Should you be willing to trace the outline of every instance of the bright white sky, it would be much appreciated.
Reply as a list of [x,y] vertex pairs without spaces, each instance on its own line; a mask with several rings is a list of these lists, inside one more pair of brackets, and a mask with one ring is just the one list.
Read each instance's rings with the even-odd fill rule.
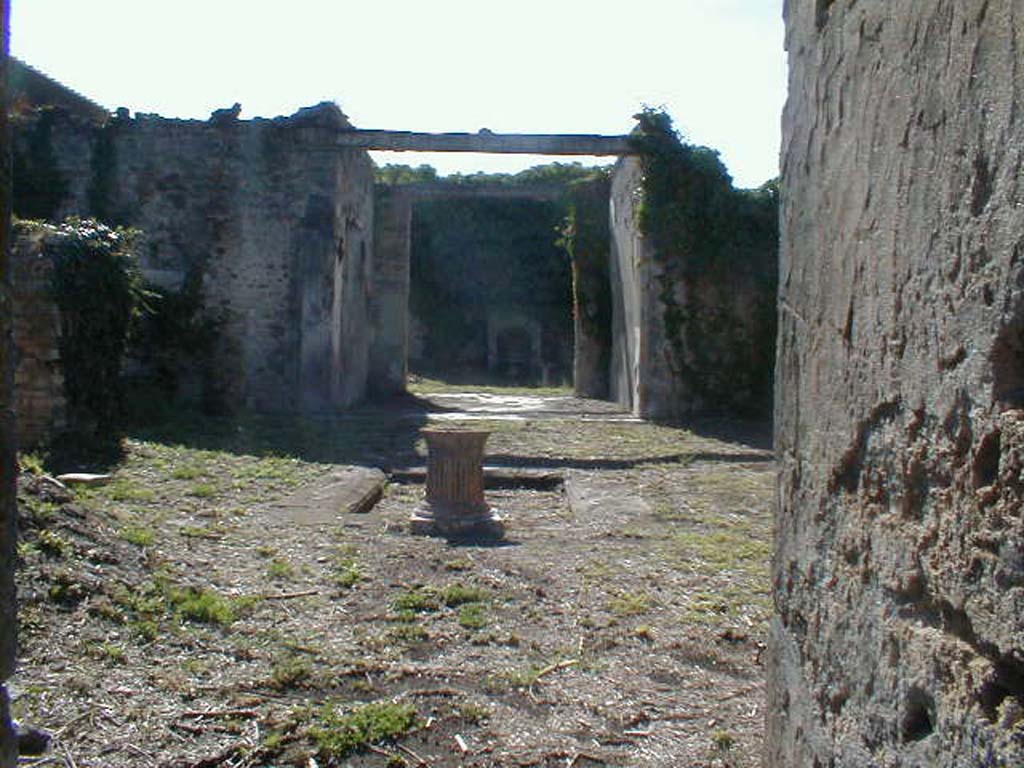
[[[11,53],[107,107],[205,119],[212,110],[241,102],[244,117],[282,115],[324,100],[336,101],[357,127],[395,130],[546,133],[627,133],[633,126],[632,116],[644,105],[665,107],[687,140],[719,149],[738,186],[756,186],[778,174],[779,119],[786,92],[781,0],[636,0],[617,4],[579,0],[286,0],[12,0]],[[374,153],[378,162],[431,163],[441,172],[510,171],[565,158],[423,153]]]

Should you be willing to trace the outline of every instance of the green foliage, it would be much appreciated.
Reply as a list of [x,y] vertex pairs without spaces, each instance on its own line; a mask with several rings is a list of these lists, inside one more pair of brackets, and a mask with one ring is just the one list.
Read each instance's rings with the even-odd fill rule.
[[35,476],[40,476],[46,474],[43,459],[38,455],[34,453],[23,453],[19,452],[17,458],[19,471],[29,473]]
[[424,612],[437,611],[440,607],[439,595],[436,589],[429,587],[417,587],[404,592],[395,599],[394,606],[396,610],[407,612]]
[[133,249],[138,232],[121,228],[113,229],[93,220],[72,218],[59,225],[20,221],[18,226],[45,233],[45,251],[53,263],[52,291],[61,317],[60,352],[72,429],[90,437],[102,439],[115,437],[120,424],[123,399],[121,365],[131,322],[141,311],[146,297]]
[[294,575],[295,571],[294,567],[291,562],[284,558],[275,557],[267,567],[266,573],[268,578],[272,580],[285,579],[290,578]]
[[469,603],[474,603],[486,601],[490,597],[490,593],[485,589],[473,586],[467,586],[460,583],[455,583],[447,586],[441,591],[440,596],[443,603],[449,607],[455,607]]
[[435,168],[425,164],[414,168],[408,165],[392,164],[377,168],[375,173],[377,183],[389,185],[442,182],[447,184],[470,185],[505,186],[513,187],[539,184],[566,185],[608,172],[605,167],[587,167],[578,162],[566,163],[555,162],[529,168],[515,174],[478,172],[470,174],[453,174],[440,178]]
[[[146,312],[137,317],[129,341],[131,354],[149,374],[147,384],[151,385],[168,401],[181,391],[184,381],[191,375],[198,375],[201,384],[206,385],[211,377],[214,348],[223,326],[222,320],[208,312],[204,312],[200,275],[196,272],[189,274],[179,292],[151,286],[147,299]],[[204,405],[211,406],[212,392],[203,391]]]
[[54,531],[48,529],[44,529],[38,532],[37,546],[39,550],[53,557],[61,559],[65,559],[71,556],[74,552],[74,547],[69,540]]
[[278,690],[285,690],[296,687],[300,683],[309,679],[312,674],[312,668],[309,662],[294,655],[289,654],[278,659],[274,662],[271,674],[271,686]]
[[238,607],[230,600],[219,595],[208,589],[190,587],[182,590],[169,590],[168,601],[173,607],[176,614],[182,619],[202,623],[224,625],[232,624],[238,616]]
[[528,313],[540,322],[551,341],[541,353],[547,363],[561,366],[563,373],[568,373],[568,355],[559,349],[560,342],[567,350],[571,336],[571,278],[568,257],[555,241],[566,209],[560,203],[525,200],[477,199],[444,199],[424,201],[416,206],[413,215],[410,306],[414,315],[425,323],[425,357],[437,370],[449,370],[459,365],[483,367],[486,362],[487,312],[507,307]]
[[153,528],[145,526],[133,525],[128,525],[118,531],[118,536],[124,540],[137,546],[143,547],[152,546],[155,541],[156,533]]
[[354,557],[347,557],[339,556],[334,563],[334,572],[332,578],[334,584],[343,589],[349,589],[365,579],[358,562]]
[[355,708],[347,712],[342,712],[337,704],[324,705],[309,730],[322,757],[338,759],[386,740],[398,737],[413,729],[416,723],[416,711],[412,705],[387,702],[373,702]]
[[[637,115],[638,125],[630,139],[640,155],[643,172],[643,203],[638,213],[640,230],[647,236],[661,265],[659,298],[664,308],[664,333],[671,348],[676,377],[712,406],[734,407],[746,404],[761,412],[770,401],[774,352],[778,241],[778,184],[772,181],[755,190],[736,190],[716,151],[682,142],[666,113],[648,109]],[[745,307],[735,305],[742,288],[748,291]]]
[[473,602],[462,605],[459,609],[458,620],[459,625],[465,628],[475,630],[484,628],[489,622],[488,610],[485,604],[477,602]]
[[377,184],[394,185],[421,183],[430,183],[438,181],[437,171],[431,166],[423,164],[415,168],[402,164],[389,164],[382,167],[375,168],[375,180]]
[[53,128],[59,112],[54,108],[43,108],[30,114],[13,118],[14,150],[12,157],[12,201],[13,211],[16,216],[26,219],[53,220],[56,216],[60,205],[67,193],[69,183],[58,168],[52,142]]

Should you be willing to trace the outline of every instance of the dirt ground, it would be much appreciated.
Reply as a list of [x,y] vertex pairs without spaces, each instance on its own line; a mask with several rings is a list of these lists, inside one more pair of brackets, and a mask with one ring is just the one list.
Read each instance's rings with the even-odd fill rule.
[[[109,484],[63,492],[40,475],[79,467],[51,467],[37,457],[23,457],[20,497],[20,670],[13,683],[15,717],[53,736],[46,755],[22,758],[21,765],[226,767],[259,766],[746,766],[760,765],[764,644],[767,618],[773,465],[764,424],[708,423],[677,427],[638,422],[606,403],[524,393],[441,391],[328,419],[308,421],[173,419],[132,432]],[[486,497],[508,524],[503,543],[459,543],[409,535],[408,518],[424,494],[419,472],[426,450],[417,430],[431,422],[490,429],[486,464],[506,479],[489,487]],[[379,503],[365,513],[341,513],[323,502],[323,492],[341,465],[380,467],[393,477]]]

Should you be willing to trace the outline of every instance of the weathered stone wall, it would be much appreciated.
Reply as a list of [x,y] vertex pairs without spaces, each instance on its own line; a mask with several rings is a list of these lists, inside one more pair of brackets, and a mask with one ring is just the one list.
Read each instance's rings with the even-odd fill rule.
[[572,185],[570,192],[570,228],[566,234],[569,241],[573,282],[574,351],[574,392],[579,397],[606,399],[610,396],[612,330],[612,301],[610,267],[611,234],[609,217],[610,180],[606,175],[596,179]]
[[367,324],[373,268],[372,164],[364,151],[332,149],[332,139],[349,123],[335,106],[327,104],[301,111],[286,119],[240,121],[228,110],[203,123],[121,113],[102,127],[64,115],[51,128],[52,155],[68,190],[55,215],[93,215],[105,221],[139,227],[144,233],[140,256],[145,275],[156,284],[174,290],[191,281],[201,285],[203,317],[217,327],[218,339],[206,372],[206,398],[228,406],[241,404],[260,409],[319,409],[350,404],[365,395],[371,339]]
[[383,397],[403,392],[406,388],[409,347],[409,306],[412,200],[400,186],[392,187],[379,186],[376,195],[374,245],[377,263],[371,300],[371,316],[374,332],[374,342],[371,352],[370,396]]
[[59,342],[60,332],[60,313],[52,297],[53,260],[44,254],[44,237],[41,232],[31,233],[24,231],[16,234],[11,255],[13,310],[13,333],[15,357],[15,409],[17,416],[19,448],[25,450],[44,443],[66,425],[66,403],[63,372],[60,362]]
[[[718,261],[698,265],[686,246],[672,241],[662,248],[642,227],[641,210],[646,207],[648,217],[655,216],[644,181],[643,162],[638,158],[625,158],[616,165],[611,184],[612,248],[611,252],[612,326],[611,387],[613,400],[641,416],[652,418],[676,418],[714,412],[746,417],[765,418],[770,411],[773,358],[776,254],[774,246],[774,204],[768,197],[759,203],[726,185],[720,194],[733,196],[737,207],[735,231],[708,233],[676,232],[679,241],[718,236],[723,242]],[[761,227],[765,211],[772,211],[770,227]]]
[[646,331],[649,326],[648,314],[652,304],[650,267],[652,260],[652,248],[640,231],[638,211],[642,196],[642,170],[638,158],[626,158],[617,163],[612,175],[610,203],[611,238],[610,275],[612,294],[611,396],[613,401],[638,414],[647,415],[649,406],[647,385],[651,378],[646,351]]
[[7,71],[9,60],[9,0],[0,0],[0,768],[13,768],[17,761],[17,749],[9,715],[8,694],[4,684],[15,670],[16,629],[17,625],[14,577],[16,534],[16,457],[15,452],[16,438],[14,417],[11,279],[10,266],[10,215],[11,211],[10,138],[8,119]]
[[786,6],[791,88],[784,118],[782,251],[776,431],[780,476],[774,580],[776,607],[769,667],[768,764],[772,766],[1024,766],[1024,262],[1024,116],[1024,82],[1020,70],[1024,7],[1016,0],[791,0]]

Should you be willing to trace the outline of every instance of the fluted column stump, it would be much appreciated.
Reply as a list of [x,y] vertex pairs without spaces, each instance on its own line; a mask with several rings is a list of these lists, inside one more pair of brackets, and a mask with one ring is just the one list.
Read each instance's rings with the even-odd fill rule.
[[474,537],[501,538],[504,534],[504,526],[499,516],[488,505],[484,497],[483,454],[489,431],[442,429],[425,429],[420,431],[427,443],[428,453],[425,499],[412,514],[410,529],[415,534],[444,536],[450,538]]

